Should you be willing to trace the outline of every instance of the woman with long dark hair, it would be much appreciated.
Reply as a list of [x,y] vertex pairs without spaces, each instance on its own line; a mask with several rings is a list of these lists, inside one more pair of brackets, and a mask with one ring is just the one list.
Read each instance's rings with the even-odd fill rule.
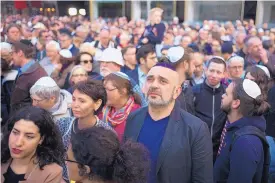
[[62,179],[62,166],[64,163],[64,155],[65,153],[64,148],[60,134],[54,122],[50,113],[43,109],[31,106],[29,106],[22,109],[12,116],[2,130],[1,153],[1,169],[2,177],[1,179],[2,183],[17,183],[21,181],[28,183],[59,183]]
[[129,141],[121,145],[115,133],[102,127],[96,127],[81,131],[71,138],[71,144],[67,152],[68,156],[67,162],[70,178],[76,182],[89,183],[144,183],[148,181],[147,177],[149,172],[150,162],[148,152],[142,144],[136,143]]

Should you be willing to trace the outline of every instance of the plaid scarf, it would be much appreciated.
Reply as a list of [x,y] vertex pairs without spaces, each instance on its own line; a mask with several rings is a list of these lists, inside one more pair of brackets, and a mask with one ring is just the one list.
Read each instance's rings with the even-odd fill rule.
[[103,120],[104,122],[108,122],[112,127],[114,127],[126,121],[127,118],[131,110],[133,105],[134,105],[134,98],[135,97],[131,96],[124,107],[116,112],[115,108],[109,106],[105,106],[102,110],[103,114]]

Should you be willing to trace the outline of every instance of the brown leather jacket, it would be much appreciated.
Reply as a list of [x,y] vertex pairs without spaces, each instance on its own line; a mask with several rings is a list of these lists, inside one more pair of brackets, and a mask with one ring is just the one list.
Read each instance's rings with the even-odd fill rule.
[[28,68],[26,72],[24,72],[15,80],[14,87],[11,97],[11,111],[12,113],[23,107],[27,105],[31,105],[31,100],[29,91],[31,87],[35,84],[36,81],[42,77],[47,76],[47,75],[46,71],[42,68],[38,62],[36,62],[29,68]]

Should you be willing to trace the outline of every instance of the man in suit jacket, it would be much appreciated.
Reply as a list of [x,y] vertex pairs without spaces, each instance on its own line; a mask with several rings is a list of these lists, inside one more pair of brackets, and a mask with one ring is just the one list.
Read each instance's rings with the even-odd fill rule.
[[144,45],[139,48],[138,47],[136,58],[137,56],[138,65],[135,69],[129,72],[126,72],[126,74],[130,77],[134,79],[134,80],[139,86],[142,90],[142,88],[146,79],[146,76],[149,71],[157,62],[158,61],[157,58],[154,46],[150,44],[146,44],[148,45]]
[[78,55],[79,51],[79,50],[73,43],[73,39],[71,33],[68,29],[64,28],[59,30],[60,34],[59,40],[60,44],[60,46],[62,49],[66,49],[70,50],[71,54],[72,52],[73,57],[76,57]]
[[126,125],[124,140],[130,139],[144,144],[149,149],[151,160],[151,169],[148,182],[153,183],[193,183],[198,182],[209,183],[213,183],[213,173],[212,146],[211,139],[207,125],[198,118],[182,110],[176,99],[181,92],[181,87],[178,74],[173,67],[168,63],[159,63],[150,70],[145,83],[144,90],[149,103],[148,107],[142,108],[129,115]]

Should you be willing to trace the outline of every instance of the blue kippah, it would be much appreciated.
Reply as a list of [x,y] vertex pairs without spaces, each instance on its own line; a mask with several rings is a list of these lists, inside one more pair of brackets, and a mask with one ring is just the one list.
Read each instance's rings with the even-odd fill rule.
[[171,64],[167,62],[159,62],[154,66],[152,67],[154,67],[158,66],[170,69],[174,71],[176,71],[174,66]]

